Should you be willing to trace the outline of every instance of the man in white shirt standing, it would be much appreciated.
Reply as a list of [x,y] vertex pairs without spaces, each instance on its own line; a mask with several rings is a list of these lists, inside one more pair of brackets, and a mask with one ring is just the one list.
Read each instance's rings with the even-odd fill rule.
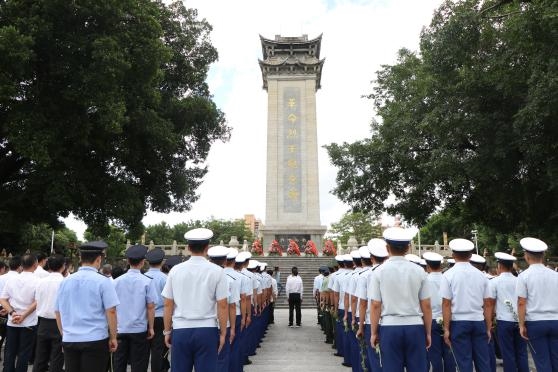
[[303,284],[302,280],[298,274],[298,267],[293,267],[291,271],[292,273],[287,279],[285,287],[286,293],[288,299],[289,305],[289,327],[293,327],[293,311],[296,311],[296,328],[301,327],[301,308],[303,289]]
[[320,288],[322,287],[322,283],[324,278],[323,271],[323,267],[320,267],[319,270],[319,275],[318,275],[314,277],[313,286],[313,296],[315,300],[317,311],[317,324],[321,325],[322,331],[324,328],[323,324],[322,326],[320,311]]
[[49,272],[44,269],[45,264],[46,266],[47,260],[47,256],[43,253],[38,253],[36,257],[37,257],[37,266],[34,272],[35,275],[40,279],[45,278],[49,276]]
[[4,355],[4,372],[26,372],[34,343],[35,329],[37,324],[37,320],[35,295],[38,278],[33,274],[37,265],[37,260],[35,256],[31,254],[27,254],[22,259],[23,272],[7,281],[0,296],[0,303],[8,313],[7,334]]
[[36,293],[38,324],[35,359],[33,372],[40,372],[44,371],[55,372],[63,372],[64,356],[62,349],[62,337],[56,323],[55,306],[58,291],[60,284],[64,278],[62,274],[66,268],[65,263],[65,258],[59,254],[48,259],[48,264],[51,271],[47,277],[38,281]]

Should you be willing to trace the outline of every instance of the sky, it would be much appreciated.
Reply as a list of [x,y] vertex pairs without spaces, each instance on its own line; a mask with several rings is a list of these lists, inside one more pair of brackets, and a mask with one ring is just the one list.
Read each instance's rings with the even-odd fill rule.
[[[142,223],[147,226],[164,221],[171,225],[193,219],[236,219],[252,213],[265,223],[267,93],[262,87],[262,78],[258,62],[262,55],[259,34],[271,40],[276,36],[300,36],[306,33],[311,40],[323,33],[320,58],[325,58],[320,89],[317,94],[318,151],[321,223],[328,226],[339,219],[350,208],[330,192],[336,187],[337,169],[332,166],[323,144],[353,142],[370,136],[370,124],[375,114],[371,100],[361,97],[372,92],[372,82],[382,65],[395,63],[398,49],[403,47],[417,51],[421,29],[429,24],[435,10],[443,0],[227,0],[184,0],[186,7],[198,9],[198,18],[205,18],[213,27],[211,39],[219,54],[219,60],[211,66],[207,81],[216,103],[226,116],[228,124],[232,129],[230,142],[216,142],[212,147],[207,160],[208,171],[198,191],[199,199],[189,212],[162,214],[148,211]],[[64,223],[81,237],[86,225],[70,216]]]

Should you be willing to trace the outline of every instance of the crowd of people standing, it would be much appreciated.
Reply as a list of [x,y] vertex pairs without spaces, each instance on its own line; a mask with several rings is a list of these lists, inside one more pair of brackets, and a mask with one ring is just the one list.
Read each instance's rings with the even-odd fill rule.
[[27,254],[21,257],[12,257],[7,265],[0,265],[0,315],[3,319],[1,338],[4,343],[3,368],[4,372],[26,372],[32,363],[34,372],[125,372],[130,368],[132,372],[161,371],[212,371],[241,372],[244,365],[252,363],[248,358],[255,354],[269,323],[273,321],[273,304],[277,297],[277,284],[266,264],[251,259],[250,253],[220,246],[208,248],[213,233],[207,229],[193,229],[185,235],[191,255],[185,262],[178,255],[165,259],[164,251],[157,248],[150,250],[144,245],[133,245],[126,250],[127,270],[113,278],[114,270],[104,262],[107,245],[103,241],[86,242],[79,247],[79,269],[73,274],[69,260],[60,255],[50,256]]
[[325,342],[336,348],[335,355],[343,358],[342,365],[352,368],[353,372],[372,371],[406,372],[496,371],[496,352],[502,359],[504,372],[529,372],[528,350],[538,372],[558,372],[558,297],[551,294],[558,288],[558,273],[544,265],[544,256],[547,246],[542,240],[524,237],[520,242],[528,268],[517,271],[516,257],[505,252],[496,252],[497,277],[486,272],[485,259],[473,253],[475,244],[466,239],[455,239],[448,243],[453,255],[444,268],[444,257],[434,252],[425,252],[422,259],[408,255],[412,233],[399,227],[385,229],[383,239],[372,239],[367,245],[349,254],[336,256],[336,265],[320,267],[320,274],[315,278],[314,291],[318,304],[318,320],[326,336]]

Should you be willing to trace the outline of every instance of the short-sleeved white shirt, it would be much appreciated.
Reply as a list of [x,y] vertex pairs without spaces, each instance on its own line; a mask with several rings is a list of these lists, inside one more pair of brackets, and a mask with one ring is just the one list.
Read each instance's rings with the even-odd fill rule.
[[[17,313],[21,313],[30,307],[35,300],[36,290],[38,283],[40,279],[31,272],[23,271],[23,272],[8,279],[0,296],[3,299],[7,299],[10,305]],[[12,323],[12,315],[9,316],[7,325],[14,327],[28,327],[37,325],[38,321],[37,311],[32,311],[21,323],[17,324]]]
[[517,297],[515,291],[516,290],[517,278],[512,274],[508,272],[504,272],[489,281],[489,297],[496,300],[496,319],[499,320],[511,322],[517,322]]
[[345,310],[344,303],[344,299],[346,284],[349,279],[352,272],[352,270],[346,269],[345,270],[345,271],[337,276],[335,281],[334,288],[333,290],[339,293],[339,298],[338,309]]
[[228,304],[235,303],[236,307],[236,315],[240,315],[241,311],[240,304],[240,297],[242,290],[242,281],[241,274],[235,271],[231,268],[225,268],[224,271],[227,276],[227,280],[229,285],[229,289]]
[[240,271],[235,271],[241,275],[241,294],[245,294],[247,296],[251,296],[253,295],[253,291],[252,282],[251,278]]
[[55,319],[55,305],[57,297],[57,293],[61,283],[64,278],[60,272],[53,272],[43,279],[39,279],[37,283],[36,296],[37,306],[36,308],[37,316],[50,319]]
[[199,256],[192,256],[189,260],[174,266],[169,275],[162,293],[163,297],[174,300],[175,307],[172,318],[174,329],[208,327],[217,327],[217,314],[216,307],[217,301],[228,298],[228,285],[225,273],[222,268]]
[[555,291],[558,286],[558,273],[548,268],[541,264],[531,264],[528,269],[519,274],[516,287],[516,296],[526,298],[527,302],[526,307],[526,321],[531,321],[554,320],[558,319],[558,296],[552,294],[548,291]]
[[376,273],[371,276],[371,300],[382,302],[382,326],[399,325],[412,325],[423,324],[420,301],[430,298],[430,292],[428,283],[426,279],[427,275],[421,267],[399,256],[392,256],[373,272]]
[[324,276],[321,274],[319,275],[318,275],[314,278],[313,287],[313,295],[316,295],[316,292],[320,290],[321,289]]
[[433,272],[427,275],[427,280],[429,284],[431,293],[431,299],[432,319],[435,320],[438,318],[442,317],[442,298],[440,294],[440,284],[442,280],[442,272]]
[[483,306],[485,297],[489,299],[488,280],[483,273],[467,262],[457,262],[454,266],[443,274],[440,284],[440,296],[451,301],[452,320],[459,321],[480,321],[484,320]]
[[[371,276],[373,272],[372,267],[367,267],[361,271],[358,278],[355,292],[355,296],[359,299],[357,304],[359,313],[358,316],[361,317],[360,310],[360,302],[363,301],[368,302],[368,285],[370,274]],[[370,310],[368,305],[365,316],[365,323],[370,325]]]

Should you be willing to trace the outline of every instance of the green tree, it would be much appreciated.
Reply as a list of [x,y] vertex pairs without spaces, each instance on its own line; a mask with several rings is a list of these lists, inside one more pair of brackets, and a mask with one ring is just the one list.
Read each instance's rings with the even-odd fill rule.
[[401,49],[396,65],[385,66],[379,71],[370,97],[381,120],[372,124],[372,137],[354,143],[332,144],[327,147],[332,163],[339,168],[335,194],[356,209],[376,213],[385,209],[385,202],[391,197],[387,208],[390,213],[400,213],[417,226],[424,225],[431,214],[440,209],[460,210],[465,224],[477,223],[501,234],[517,233],[538,236],[552,243],[558,240],[556,230],[558,202],[558,154],[555,149],[558,138],[558,78],[558,61],[555,54],[548,52],[558,50],[558,3],[551,0],[532,2],[490,2],[465,0],[444,2],[435,14],[430,25],[421,32],[419,53]]
[[160,212],[188,210],[197,198],[196,190],[207,170],[204,163],[211,145],[216,140],[228,140],[230,129],[226,126],[223,113],[216,107],[205,81],[210,64],[218,58],[209,38],[211,27],[205,20],[199,20],[196,10],[187,8],[179,1],[169,4],[156,0],[85,0],[78,3],[60,0],[40,1],[7,0],[0,2],[0,147],[0,234],[14,234],[23,223],[46,223],[55,227],[60,216],[66,216],[71,212],[83,219],[96,235],[108,235],[110,223],[137,232],[147,208]]
[[106,253],[107,257],[111,258],[120,257],[124,254],[126,247],[126,232],[122,229],[114,225],[109,225],[107,230],[109,231],[104,235],[96,235],[92,230],[88,228],[84,233],[84,237],[86,241],[91,241],[102,240],[106,242],[108,246]]
[[189,230],[195,228],[204,227],[212,230],[214,234],[211,240],[211,244],[215,245],[220,243],[222,240],[225,245],[229,243],[231,236],[236,236],[240,244],[242,244],[244,239],[251,243],[254,239],[252,232],[247,228],[243,219],[228,220],[216,219],[212,217],[212,218],[205,220],[193,220],[175,225],[173,229],[174,239],[180,242],[184,242],[184,234]]
[[345,245],[351,236],[355,236],[359,244],[363,241],[367,242],[372,238],[381,237],[381,226],[377,224],[376,220],[372,215],[361,212],[346,212],[337,223],[332,223],[328,233],[336,237],[336,239],[340,240],[343,245]]
[[164,221],[158,224],[147,226],[145,232],[146,237],[145,238],[146,243],[152,240],[155,244],[168,245],[172,244],[174,237],[174,229]]
[[[48,254],[50,253],[52,240],[52,234],[53,230],[48,224],[39,224],[35,225],[27,224],[22,227],[20,232],[21,240],[19,249],[10,250],[11,254],[22,253],[28,249],[32,252],[42,252]],[[72,230],[65,227],[55,229],[54,244],[53,248],[57,252],[67,253],[67,249],[72,246],[75,246],[78,241],[76,233]]]

